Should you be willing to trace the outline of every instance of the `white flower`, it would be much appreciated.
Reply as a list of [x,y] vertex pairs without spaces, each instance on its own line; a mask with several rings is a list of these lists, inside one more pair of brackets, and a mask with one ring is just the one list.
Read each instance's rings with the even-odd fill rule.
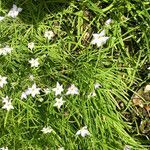
[[2,77],[0,74],[0,87],[3,88],[4,84],[7,84],[7,80],[6,82],[7,77]]
[[27,92],[22,92],[21,97],[21,99],[27,99]]
[[11,53],[12,49],[13,48],[10,48],[7,44],[4,48],[0,48],[0,55],[8,55],[6,54]]
[[109,38],[110,37],[106,37],[105,34],[105,30],[104,30],[99,34],[93,34],[93,41],[92,39],[91,44],[97,44],[97,47],[101,47],[100,46],[104,45]]
[[36,84],[34,83],[31,88],[28,88],[27,93],[32,95],[32,97],[35,97],[35,95],[40,94],[40,90],[42,89],[36,87]]
[[1,148],[0,149],[1,150],[8,150],[8,147],[3,147]]
[[14,108],[11,102],[12,99],[9,99],[7,95],[5,99],[4,97],[2,101],[4,103],[4,107],[3,105],[2,109],[6,109],[8,111],[12,110],[10,109],[14,109]]
[[149,70],[150,70],[150,67],[146,68]]
[[55,96],[62,94],[61,93],[64,89],[63,90],[63,85],[60,85],[59,82],[57,82],[56,87],[52,89],[55,93]]
[[38,59],[39,58],[33,59],[33,57],[30,61],[29,59],[29,63],[31,64],[31,67],[38,67],[39,64]]
[[78,89],[73,83],[68,89],[68,90],[66,94],[67,95],[71,94],[72,95],[79,94]]
[[50,93],[50,89],[49,88],[45,88],[44,91],[44,92],[46,95]]
[[44,37],[48,39],[49,40],[50,40],[55,36],[54,32],[50,30],[51,31],[46,30],[44,34]]
[[6,109],[8,110],[6,111],[11,111],[9,110],[14,109],[13,104],[12,106],[11,101],[10,101],[6,103],[5,103],[3,107],[1,108]]
[[34,80],[34,76],[32,75],[30,75],[29,78],[32,82]]
[[111,17],[110,19],[108,19],[105,23],[106,26],[108,26],[112,21]]
[[18,16],[19,12],[23,11],[22,10],[22,8],[18,8],[14,3],[13,6],[8,13],[8,17],[9,16],[13,18],[16,18]]
[[21,97],[21,99],[27,99],[27,96],[31,94],[31,91],[29,89],[29,88],[24,91],[26,92],[22,92]]
[[87,126],[82,127],[80,130],[77,131],[76,135],[81,135],[83,137],[87,136],[85,135],[90,135],[90,133],[87,128]]
[[62,100],[62,96],[59,100],[59,98],[56,98],[56,102],[53,106],[57,107],[59,110],[60,108],[63,104],[64,103],[66,102]]
[[44,127],[41,131],[45,134],[50,133],[54,130],[50,127]]
[[24,92],[22,92],[21,97],[21,99],[26,99],[27,97],[26,93]]
[[34,42],[30,42],[29,44],[28,42],[28,48],[32,50],[34,47]]
[[9,53],[11,53],[12,49],[13,48],[10,48],[7,44],[6,47],[3,48],[3,55],[5,55]]
[[95,89],[99,88],[101,85],[99,83],[95,83],[94,86]]
[[29,89],[29,88],[25,90],[25,92],[27,96],[31,94],[30,90]]
[[96,95],[95,91],[91,92],[88,96],[88,98],[93,97],[97,96]]
[[7,96],[5,97],[3,97],[2,100],[3,103],[7,103],[9,101],[9,97]]
[[1,21],[6,17],[1,16],[0,17],[0,21]]
[[146,85],[145,90],[144,88],[144,93],[149,92],[150,90],[150,85]]

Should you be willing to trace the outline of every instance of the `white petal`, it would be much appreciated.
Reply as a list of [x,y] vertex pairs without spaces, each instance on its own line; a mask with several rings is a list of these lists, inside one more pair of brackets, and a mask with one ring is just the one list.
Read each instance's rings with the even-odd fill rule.
[[100,35],[98,34],[93,34],[93,38],[96,39],[100,37]]
[[105,30],[102,30],[100,34],[98,35],[101,36],[105,36]]
[[100,47],[104,45],[109,38],[110,37],[101,37],[99,40],[99,42],[97,42],[97,47]]
[[91,45],[92,43],[93,45],[97,43],[96,39],[94,39],[91,41]]
[[21,96],[21,99],[26,99],[27,97],[26,93],[24,91]]
[[13,9],[17,9],[17,7],[14,3],[13,5]]
[[86,132],[81,132],[81,136],[84,137],[87,135]]
[[5,17],[0,16],[0,21],[2,21]]
[[18,12],[21,12],[22,10],[22,8],[18,8]]
[[111,17],[110,19],[108,19],[105,23],[106,26],[109,25],[112,21]]
[[76,135],[80,135],[81,134],[81,130],[78,130],[76,134]]
[[81,132],[81,136],[84,137],[87,135],[90,135],[89,131],[86,129],[82,131]]

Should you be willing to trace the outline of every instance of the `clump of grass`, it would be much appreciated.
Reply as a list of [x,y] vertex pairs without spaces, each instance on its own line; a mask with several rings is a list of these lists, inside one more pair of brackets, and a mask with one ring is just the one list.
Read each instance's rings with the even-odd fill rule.
[[[1,147],[7,147],[10,149],[42,149],[56,149],[63,147],[66,149],[110,149],[114,150],[123,149],[127,144],[134,149],[146,149],[147,145],[143,145],[142,141],[135,137],[135,133],[131,133],[132,126],[122,114],[133,109],[131,101],[132,93],[128,91],[134,91],[141,83],[149,81],[147,69],[143,77],[140,72],[143,68],[147,68],[149,61],[149,38],[147,34],[149,30],[149,2],[143,2],[136,0],[136,2],[128,1],[94,1],[90,0],[80,1],[72,1],[69,3],[53,3],[49,0],[45,1],[25,1],[22,3],[16,0],[16,5],[24,9],[15,19],[7,16],[0,23],[0,46],[4,48],[7,44],[13,49],[9,55],[0,55],[0,75],[7,77],[7,84],[0,88],[0,95],[1,99],[7,95],[11,98],[14,109],[9,111],[2,109],[3,105],[1,101],[0,116],[0,131],[1,135],[0,142]],[[104,30],[109,38],[106,44],[99,48],[91,43],[93,33],[99,33]],[[41,93],[34,97],[28,94],[26,99],[21,99],[22,92],[32,87],[35,82]],[[0,13],[5,16],[13,4],[11,0],[1,2]],[[73,95],[66,95],[67,90],[72,83],[78,88],[79,94]],[[90,136],[83,137],[75,135],[83,126],[87,126]],[[61,95],[55,95],[53,89],[56,85],[56,81],[63,85],[64,90]],[[60,109],[54,106],[56,97],[58,98],[62,97],[65,102]],[[44,37],[45,31],[52,31],[55,35],[49,40]],[[29,62],[33,58],[38,58],[39,65],[33,68]],[[52,133],[45,134],[41,131],[44,127],[49,127],[53,129]],[[28,48],[29,42],[34,42],[35,45],[33,49]],[[110,17],[113,21],[108,25],[105,23]],[[47,95],[43,90],[47,88],[51,91]],[[121,101],[124,105],[123,109],[119,104]],[[99,84],[98,88],[93,87],[95,84]]]

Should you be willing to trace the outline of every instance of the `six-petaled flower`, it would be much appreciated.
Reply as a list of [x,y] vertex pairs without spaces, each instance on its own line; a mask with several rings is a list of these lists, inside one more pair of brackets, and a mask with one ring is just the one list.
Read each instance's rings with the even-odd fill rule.
[[87,128],[87,126],[82,127],[80,130],[77,131],[76,135],[82,135],[80,136],[84,137],[88,135],[90,135],[90,133]]
[[35,83],[31,86],[33,87],[28,88],[27,91],[28,95],[31,94],[33,98],[34,97],[36,96],[34,95],[40,94],[40,92],[41,88],[37,88]]
[[48,127],[44,127],[41,131],[45,134],[50,133],[54,130],[49,126]]
[[29,60],[30,65],[31,63],[31,67],[38,67],[39,65],[38,58],[34,59],[33,57],[31,60]]
[[22,8],[17,7],[14,3],[13,5],[9,12],[8,11],[8,16],[13,17],[11,18],[16,18],[18,15],[22,10]]
[[4,84],[7,84],[7,79],[6,81],[7,77],[4,77],[0,75],[0,87],[3,88]]
[[63,90],[63,85],[60,85],[59,82],[57,82],[56,87],[51,90],[55,92],[55,96],[60,95],[64,89]]
[[101,33],[97,34],[93,34],[93,41],[92,39],[91,44],[96,44],[98,48],[99,47],[100,47],[104,45],[109,38],[110,37],[105,36],[105,31],[104,29]]
[[66,95],[72,95],[79,94],[78,89],[73,83],[68,89]]
[[55,101],[56,101],[54,105],[53,106],[57,107],[59,110],[60,108],[63,104],[64,103],[66,102],[62,100],[62,96],[61,98],[56,98]]
[[4,103],[4,107],[3,105],[2,109],[6,109],[8,111],[12,110],[10,109],[14,109],[14,108],[11,101],[13,100],[11,99],[7,96],[4,98],[2,98],[2,102]]

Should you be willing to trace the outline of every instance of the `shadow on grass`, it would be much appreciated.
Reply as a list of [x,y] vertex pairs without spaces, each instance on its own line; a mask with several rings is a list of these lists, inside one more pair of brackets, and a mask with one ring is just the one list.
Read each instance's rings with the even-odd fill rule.
[[56,13],[61,12],[68,7],[70,1],[68,0],[16,0],[14,3],[14,0],[4,0],[3,2],[2,0],[1,8],[4,9],[9,10],[11,9],[13,4],[17,5],[17,7],[19,7],[23,9],[21,13],[20,13],[18,17],[25,23],[27,24],[31,24],[35,25],[37,24],[44,19],[47,14],[51,15],[55,15]]

